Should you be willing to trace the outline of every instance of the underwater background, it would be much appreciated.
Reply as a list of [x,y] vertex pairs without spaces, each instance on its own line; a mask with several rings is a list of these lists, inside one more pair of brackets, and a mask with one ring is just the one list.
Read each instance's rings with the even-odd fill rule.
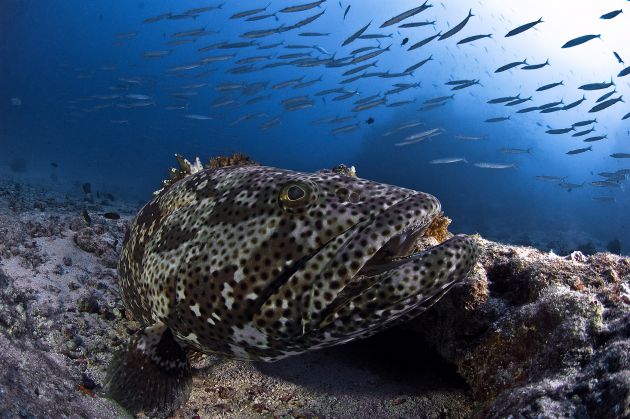
[[[629,197],[626,178],[630,173],[630,108],[624,100],[630,93],[630,79],[623,58],[630,57],[630,19],[626,11],[604,19],[609,12],[622,9],[628,1],[432,1],[417,14],[380,28],[387,21],[424,3],[416,1],[316,1],[252,1],[198,2],[194,1],[56,2],[3,0],[0,18],[0,177],[14,182],[35,183],[69,193],[82,193],[82,184],[90,182],[92,190],[140,205],[148,201],[175,162],[173,155],[206,158],[240,152],[265,165],[310,172],[343,164],[355,166],[360,177],[429,192],[440,199],[445,214],[454,220],[450,230],[565,253],[575,249],[630,254]],[[519,113],[521,109],[559,102],[554,112],[541,113],[545,108]],[[505,37],[509,31],[543,17],[541,22],[513,36]],[[566,43],[586,35],[601,35],[581,44],[562,48]],[[448,38],[433,37],[458,28],[462,28]],[[499,67],[517,62],[521,64],[497,73]],[[458,44],[470,36],[493,35]],[[620,97],[602,110],[597,105]],[[562,108],[585,97],[585,101],[567,109]],[[358,38],[342,45],[369,24]],[[541,64],[550,63],[528,71],[524,66]],[[542,86],[561,82],[557,86],[538,91]],[[573,135],[594,127],[592,134]],[[499,98],[511,98],[499,103],[487,103]],[[573,124],[597,118],[593,124]],[[427,59],[418,69],[406,70]]]

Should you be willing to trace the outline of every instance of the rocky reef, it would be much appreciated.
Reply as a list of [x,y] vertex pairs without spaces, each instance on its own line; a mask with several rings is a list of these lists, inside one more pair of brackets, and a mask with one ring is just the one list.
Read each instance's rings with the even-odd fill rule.
[[[192,399],[173,416],[180,418],[203,417],[382,417],[630,417],[630,259],[606,253],[585,256],[577,251],[565,257],[527,247],[505,245],[478,238],[482,257],[472,276],[459,284],[427,312],[412,321],[370,339],[310,353],[270,364],[223,360],[207,356],[196,358]],[[140,326],[126,315],[118,294],[115,264],[125,230],[137,208],[86,203],[83,196],[61,196],[26,186],[0,185],[0,406],[0,417],[125,417],[125,412],[100,395],[105,369],[111,357]],[[443,218],[432,230],[443,233],[449,220]],[[101,214],[116,210],[122,218],[110,219]],[[82,214],[83,209],[89,213],[89,223]]]

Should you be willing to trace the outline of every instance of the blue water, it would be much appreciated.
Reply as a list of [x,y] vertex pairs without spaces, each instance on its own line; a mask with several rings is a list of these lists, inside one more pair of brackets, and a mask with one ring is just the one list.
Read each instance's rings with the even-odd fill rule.
[[[589,113],[597,98],[612,90],[630,99],[630,76],[616,77],[626,64],[618,63],[613,51],[630,61],[630,9],[609,20],[599,19],[600,15],[629,5],[622,0],[557,2],[533,1],[433,1],[431,8],[393,26],[378,28],[386,20],[422,3],[415,1],[390,0],[326,1],[319,7],[296,13],[281,13],[264,20],[229,19],[234,13],[267,6],[268,1],[227,1],[220,9],[200,14],[195,18],[142,23],[147,18],[221,3],[184,1],[69,1],[59,2],[4,0],[0,17],[0,177],[38,183],[54,188],[80,192],[80,183],[91,182],[94,188],[134,202],[146,202],[174,163],[175,152],[190,158],[244,152],[262,164],[310,172],[342,163],[356,166],[358,176],[425,191],[438,196],[455,232],[480,233],[488,238],[535,244],[543,248],[566,251],[591,242],[600,251],[614,238],[621,240],[623,253],[630,253],[629,197],[626,180],[617,187],[594,187],[590,182],[604,180],[596,174],[630,168],[630,159],[610,158],[610,153],[630,153],[630,119],[622,120],[630,109],[623,101],[597,113]],[[340,85],[350,67],[290,66],[262,69],[265,64],[282,61],[278,55],[304,52],[322,60],[345,57],[360,47],[379,45],[390,47],[367,72],[398,72],[428,57],[433,59],[410,75],[393,78],[371,77]],[[253,40],[259,45],[201,52],[197,49],[220,42],[249,41],[239,36],[248,31],[289,26],[323,11],[323,15],[306,26]],[[388,96],[387,102],[416,100],[402,107],[380,107],[353,113],[354,101],[392,89],[394,83],[421,83],[421,87]],[[594,135],[608,135],[603,141],[587,143],[569,133],[555,136],[544,131],[597,117]],[[471,8],[474,15],[462,30],[452,37],[408,52],[409,45],[459,24]],[[561,100],[567,105],[585,94],[587,100],[574,109],[545,114],[536,112],[520,114],[515,110]],[[221,83],[269,83],[255,95],[215,90]],[[260,55],[272,57],[252,64],[258,71],[231,75],[237,60]],[[551,65],[535,70],[494,71],[503,64],[524,60],[533,65],[549,60]],[[365,34],[391,34],[391,38],[357,40],[342,48],[342,41],[371,21]],[[439,127],[442,134],[414,144],[396,147],[406,136]],[[315,105],[303,110],[286,111],[281,100],[306,95]],[[271,85],[297,78],[307,81],[322,77],[321,81],[303,89],[273,89]],[[335,95],[315,96],[316,91],[341,87],[358,93],[348,100],[332,101]],[[518,95],[534,99],[514,107],[486,103],[492,98]],[[196,63],[202,58],[235,53],[234,58],[174,72],[174,67]],[[571,190],[533,178],[540,175],[557,176],[582,186]],[[425,100],[455,93],[454,99],[432,110],[418,111]],[[600,38],[572,48],[560,48],[566,41],[585,34],[602,34]],[[259,16],[309,1],[273,1]],[[516,36],[505,38],[509,30],[542,17],[544,22]],[[578,86],[612,79],[616,86],[604,90],[582,91]],[[476,79],[480,84],[452,92],[447,80]],[[476,167],[475,162],[516,163],[514,168],[493,170]],[[141,100],[124,97],[131,94],[148,95],[151,106],[132,108],[123,107]],[[313,124],[314,119],[353,116],[354,120],[340,124]],[[465,157],[468,162],[437,166],[428,161],[445,157]],[[173,33],[203,28],[216,34],[175,38]],[[458,46],[456,42],[468,36],[492,33],[493,37]],[[530,154],[514,155],[497,152],[502,147],[532,149]],[[425,125],[382,136],[401,124],[415,121]],[[434,20],[436,24],[403,30],[399,24]],[[330,131],[348,124],[360,124],[354,131],[335,135]],[[145,51],[170,50],[168,57],[144,58]],[[594,150],[573,156],[565,152],[591,144]],[[535,91],[541,85],[561,81],[565,84],[543,92]],[[225,95],[235,103],[215,108],[212,103]],[[279,116],[282,122],[266,131],[261,125]],[[486,118],[510,116],[508,122],[486,123]],[[177,39],[188,39],[192,42],[172,47],[164,44]],[[232,125],[240,117],[259,113],[267,114]],[[244,102],[259,95],[270,96],[251,106]],[[184,115],[209,115],[213,120],[193,120]],[[185,100],[171,96],[183,92],[197,92]],[[330,33],[319,37],[298,36],[302,32]],[[595,202],[597,196],[614,197],[614,202]],[[185,110],[166,110],[170,105],[187,105]],[[284,43],[272,49],[260,50],[257,46]],[[457,135],[483,138],[475,141],[457,139]],[[305,49],[286,49],[286,45],[312,46]],[[204,83],[203,87],[185,89],[187,85]]]

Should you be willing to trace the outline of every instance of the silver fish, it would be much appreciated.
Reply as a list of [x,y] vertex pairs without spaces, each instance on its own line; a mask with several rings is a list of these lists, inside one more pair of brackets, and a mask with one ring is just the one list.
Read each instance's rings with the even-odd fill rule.
[[418,14],[433,6],[431,5],[427,5],[428,0],[422,4],[422,5],[412,9],[406,11],[388,20],[379,27],[382,28],[396,24],[408,18]]
[[521,33],[533,27],[538,24],[543,22],[542,17],[539,20],[528,23],[521,25],[516,28],[509,31],[505,36],[506,37],[510,37]]
[[451,164],[461,162],[468,163],[468,162],[465,158],[461,157],[448,157],[446,158],[440,158],[431,160],[427,163],[432,164]]
[[588,146],[590,147],[574,149],[567,152],[566,154],[571,155],[579,154],[583,153],[587,151],[592,151],[592,146]]
[[474,163],[474,166],[481,168],[488,169],[502,169],[517,168],[516,163],[512,163],[508,164],[504,163],[482,162],[477,162],[479,163]]

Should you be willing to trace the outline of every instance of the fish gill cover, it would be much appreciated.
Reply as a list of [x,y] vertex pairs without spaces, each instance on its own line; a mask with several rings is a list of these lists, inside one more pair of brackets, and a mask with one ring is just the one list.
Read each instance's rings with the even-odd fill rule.
[[243,152],[265,165],[310,171],[343,163],[356,166],[361,177],[426,191],[439,197],[457,232],[479,232],[487,237],[563,251],[589,244],[601,249],[614,240],[629,243],[627,178],[630,173],[630,129],[628,49],[628,13],[622,12],[628,1],[592,2],[584,0],[571,2],[519,1],[298,1],[132,1],[112,7],[109,1],[44,2],[7,0],[0,18],[0,175],[18,181],[36,181],[61,190],[78,190],[86,182],[125,198],[146,202],[163,178],[175,152],[191,158]]

